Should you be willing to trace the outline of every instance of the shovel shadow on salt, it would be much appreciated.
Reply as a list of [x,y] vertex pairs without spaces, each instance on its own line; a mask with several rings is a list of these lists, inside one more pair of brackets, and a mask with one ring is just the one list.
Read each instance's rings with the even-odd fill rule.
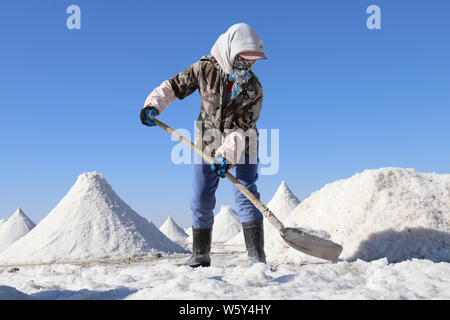
[[95,291],[84,289],[76,291],[66,290],[48,290],[28,295],[12,287],[4,286],[0,286],[0,300],[121,300],[132,294],[136,293],[139,290],[131,290],[128,288],[123,287],[104,291]]
[[413,259],[424,259],[436,262],[450,262],[450,233],[443,232],[431,229],[421,228],[409,228],[402,231],[386,230],[381,232],[372,234],[369,238],[361,243],[354,255],[347,259],[349,261],[354,261],[358,259],[369,261],[387,258],[389,263],[397,263]]

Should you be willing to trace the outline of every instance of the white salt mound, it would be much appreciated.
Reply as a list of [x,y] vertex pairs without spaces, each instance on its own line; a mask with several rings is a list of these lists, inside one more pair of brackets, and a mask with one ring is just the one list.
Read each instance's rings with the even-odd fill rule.
[[212,242],[225,242],[229,240],[235,236],[242,231],[242,227],[239,218],[238,214],[231,207],[226,205],[222,205],[219,213],[215,216],[212,235]]
[[171,216],[169,216],[162,226],[158,229],[163,233],[167,236],[167,237],[173,241],[177,242],[181,242],[185,240],[188,236],[188,234],[177,224],[176,223]]
[[[342,245],[344,249],[340,258],[351,260],[360,259],[370,261],[386,257],[389,262],[398,262],[415,258],[431,260],[437,262],[450,262],[450,174],[419,173],[413,169],[393,168],[383,168],[376,170],[367,170],[348,179],[340,180],[325,186],[300,204],[292,214],[291,221],[301,227],[315,230],[324,234],[328,234],[331,240]],[[291,249],[286,249],[293,256],[297,254]]]
[[0,226],[0,251],[4,250],[13,243],[28,233],[32,229],[35,227],[35,223],[28,218],[25,214],[21,208],[18,208],[10,218],[5,221]]
[[157,252],[165,253],[186,252],[182,247],[174,243],[163,234],[152,224],[137,213],[123,201],[119,197],[107,182],[102,175],[94,172],[81,174],[74,185],[54,209],[31,231],[13,244],[0,254],[0,264],[32,264],[66,261],[74,261],[107,258],[119,258],[148,255]]
[[[285,224],[292,213],[300,203],[298,199],[288,186],[285,181],[282,181],[279,187],[274,195],[267,205],[267,206],[276,217],[287,227],[290,226]],[[266,219],[264,220],[265,247],[271,247],[279,245],[284,241],[281,237],[279,231]]]
[[267,205],[267,206],[277,217],[282,222],[286,220],[297,206],[301,203],[300,202],[293,192],[289,188],[285,181],[282,181],[276,192],[272,198]]

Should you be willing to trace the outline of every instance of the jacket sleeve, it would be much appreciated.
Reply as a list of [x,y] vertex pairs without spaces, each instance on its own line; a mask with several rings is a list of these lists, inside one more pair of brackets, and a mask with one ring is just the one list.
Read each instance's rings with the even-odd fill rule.
[[240,163],[241,158],[245,151],[245,138],[243,134],[239,131],[235,131],[227,135],[222,145],[217,149],[216,153],[216,157],[225,157],[230,164],[236,164]]
[[177,98],[181,100],[183,99],[198,89],[198,78],[200,67],[200,62],[196,62],[184,71],[171,78],[170,78],[169,82],[174,93]]
[[256,92],[253,93],[253,96],[249,96],[249,100],[247,100],[243,108],[243,113],[238,119],[239,127],[245,131],[251,129],[256,130],[256,122],[258,121],[262,107],[263,101],[263,93],[262,88],[258,82],[258,86]]
[[177,98],[182,99],[194,92],[198,87],[198,79],[199,61],[190,66],[189,68],[173,77],[163,82],[160,86],[156,88],[150,93],[145,102],[144,107],[149,106],[155,107],[159,112],[160,115],[165,108]]
[[158,87],[153,90],[147,98],[145,102],[144,107],[149,106],[155,107],[159,112],[160,115],[166,107],[176,99],[174,92],[168,80],[166,80]]
[[253,103],[252,108],[251,108],[253,112],[252,113],[252,117],[251,121],[252,125],[252,128],[256,128],[256,122],[258,121],[262,107],[263,99],[263,93],[261,89],[259,96]]

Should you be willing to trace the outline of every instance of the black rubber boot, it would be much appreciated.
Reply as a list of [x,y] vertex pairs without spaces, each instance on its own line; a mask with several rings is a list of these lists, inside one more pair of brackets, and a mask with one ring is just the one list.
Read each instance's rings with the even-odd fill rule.
[[192,228],[193,236],[193,245],[192,254],[190,258],[186,264],[193,268],[202,267],[210,267],[210,256],[212,236],[212,227],[207,229],[200,229]]
[[263,221],[256,221],[243,223],[242,222],[245,244],[247,249],[249,266],[250,266],[256,263],[266,263],[266,258],[264,250],[264,230]]

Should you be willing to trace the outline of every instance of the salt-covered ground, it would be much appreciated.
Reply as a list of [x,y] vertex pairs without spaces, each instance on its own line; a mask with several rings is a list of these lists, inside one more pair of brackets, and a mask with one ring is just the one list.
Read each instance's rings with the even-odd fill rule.
[[46,265],[30,267],[19,267],[19,271],[14,272],[9,268],[0,268],[0,299],[183,299],[218,299],[222,300],[235,299],[249,300],[260,299],[270,300],[303,299],[450,299],[450,263],[435,263],[431,261],[416,259],[389,264],[386,258],[368,262],[358,260],[353,262],[339,261],[333,264],[325,261],[303,264],[283,263],[275,266],[259,264],[250,267],[246,266],[245,253],[241,251],[229,252],[230,248],[213,246],[212,267],[193,269],[180,265],[189,255],[179,254],[171,258],[162,258],[140,263],[83,266],[66,264]]

